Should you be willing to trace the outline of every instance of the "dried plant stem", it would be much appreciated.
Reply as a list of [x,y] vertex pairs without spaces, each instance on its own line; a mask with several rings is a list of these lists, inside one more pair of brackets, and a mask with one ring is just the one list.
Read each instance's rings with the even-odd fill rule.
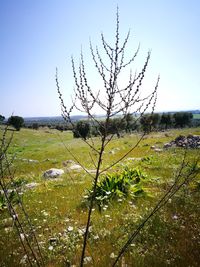
[[[15,189],[15,193],[16,193],[21,210],[25,217],[29,230],[33,236],[38,251],[39,259],[33,247],[33,246],[30,242],[27,236],[27,232],[25,231],[23,226],[10,199],[8,194],[7,187],[7,182],[14,182],[14,177],[11,168],[14,159],[14,155],[11,160],[8,160],[7,151],[11,144],[13,137],[13,132],[7,141],[8,127],[5,127],[2,135],[0,151],[0,186],[4,194],[6,201],[8,210],[13,221],[13,223],[16,229],[21,243],[30,266],[34,266],[32,259],[38,267],[45,265],[43,257],[40,248],[39,244],[29,217],[25,209],[20,196],[17,189]],[[22,237],[23,234],[23,239]]]
[[[113,138],[114,134],[110,134],[109,129],[110,123],[113,117],[119,114],[123,115],[120,119],[121,123],[128,114],[137,114],[137,118],[135,123],[137,123],[146,111],[150,109],[153,114],[157,98],[157,91],[160,77],[158,76],[156,84],[150,94],[142,97],[142,87],[144,79],[149,63],[151,55],[151,51],[149,51],[140,72],[132,76],[131,71],[128,82],[120,86],[120,78],[122,71],[133,63],[139,52],[140,45],[133,54],[131,58],[125,62],[125,51],[130,35],[129,30],[124,41],[120,45],[119,24],[119,11],[117,7],[116,20],[115,42],[112,46],[106,41],[103,32],[101,35],[101,41],[105,56],[103,56],[97,46],[95,50],[90,40],[90,50],[94,66],[103,84],[103,88],[99,89],[95,92],[91,87],[88,80],[84,58],[82,50],[80,56],[80,62],[78,68],[76,68],[74,58],[71,59],[73,75],[75,84],[74,92],[75,96],[71,106],[67,110],[61,93],[56,69],[56,84],[61,104],[62,115],[66,122],[70,123],[72,127],[72,131],[75,131],[75,125],[71,118],[72,110],[75,109],[88,115],[88,120],[91,125],[99,127],[98,131],[100,136],[100,148],[96,149],[93,138],[89,141],[82,137],[80,133],[77,135],[88,145],[91,150],[97,154],[96,162],[91,153],[89,153],[93,166],[95,166],[96,172],[94,176],[89,173],[86,168],[70,150],[68,147],[67,150],[73,158],[89,175],[93,177],[93,191],[89,206],[81,256],[80,262],[80,266],[83,266],[87,246],[89,230],[91,223],[92,212],[96,195],[96,189],[99,178],[101,174],[114,166],[122,160],[136,148],[143,138],[144,133],[139,139],[133,147],[127,152],[108,166],[101,170],[104,156],[104,151]],[[105,115],[105,120],[103,123],[94,116],[96,110],[101,110]]]

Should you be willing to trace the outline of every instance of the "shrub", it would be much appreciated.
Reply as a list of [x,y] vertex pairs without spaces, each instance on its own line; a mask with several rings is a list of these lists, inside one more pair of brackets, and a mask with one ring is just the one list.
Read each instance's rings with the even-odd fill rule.
[[78,123],[77,123],[73,132],[74,138],[83,138],[85,141],[88,136],[89,138],[90,130],[90,124],[86,121],[78,121]]
[[[142,171],[136,168],[137,169],[133,169],[126,167],[125,168],[121,173],[116,173],[108,174],[104,175],[100,181],[98,183],[96,188],[95,201],[99,208],[100,209],[104,206],[102,205],[108,204],[110,201],[115,200],[122,198],[126,198],[129,196],[133,196],[131,197],[137,196],[144,192],[142,188],[142,184],[140,183],[143,178],[144,180],[146,176],[142,173]],[[88,190],[89,193],[87,197],[87,200],[91,201],[90,200],[93,194],[93,190]]]
[[4,116],[0,114],[0,125],[5,119],[5,117]]
[[22,117],[18,116],[11,116],[10,118],[9,116],[8,123],[8,124],[13,126],[18,132],[24,124],[24,119]]

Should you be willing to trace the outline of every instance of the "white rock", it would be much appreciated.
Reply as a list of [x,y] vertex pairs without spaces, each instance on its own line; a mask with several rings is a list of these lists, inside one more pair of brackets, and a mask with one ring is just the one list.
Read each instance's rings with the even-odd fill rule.
[[52,168],[44,172],[43,177],[47,179],[56,178],[59,176],[61,176],[64,172],[64,170],[60,169]]
[[155,148],[154,151],[157,152],[162,152],[164,150],[160,148]]
[[36,188],[34,187],[38,186],[38,183],[32,182],[33,183],[29,183],[25,185],[26,188],[31,189]]
[[76,164],[73,165],[68,168],[71,170],[79,170],[83,168],[79,165],[77,164]]

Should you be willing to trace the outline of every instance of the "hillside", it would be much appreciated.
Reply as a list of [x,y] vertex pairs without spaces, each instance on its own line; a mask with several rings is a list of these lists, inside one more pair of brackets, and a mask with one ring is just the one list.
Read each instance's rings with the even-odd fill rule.
[[[30,218],[45,260],[45,266],[78,266],[80,257],[84,230],[86,222],[88,189],[91,189],[94,172],[94,167],[88,147],[81,139],[74,139],[71,132],[61,132],[54,130],[41,129],[39,130],[23,129],[15,134],[8,155],[10,159],[15,154],[12,170],[14,170],[14,180],[23,201],[24,206]],[[152,133],[144,138],[132,152],[114,167],[104,173],[111,174],[121,173],[125,170],[137,170],[140,180],[127,196],[120,195],[112,200],[103,203],[100,209],[97,203],[93,212],[86,258],[84,266],[111,266],[119,250],[130,235],[148,215],[159,200],[174,183],[184,157],[184,148],[172,147],[168,149],[163,149],[164,144],[168,143],[181,134],[186,136],[189,134],[200,135],[200,128],[188,128],[180,130],[174,130]],[[175,195],[171,196],[166,206],[153,216],[143,230],[131,244],[122,258],[123,266],[152,266],[198,266],[200,259],[199,251],[200,247],[200,223],[199,219],[200,197],[200,173],[198,176]],[[5,207],[0,210],[0,266],[27,266],[27,259],[20,244],[15,229],[10,221],[7,209]],[[120,138],[114,138],[104,152],[102,169],[106,168],[138,142],[141,135],[133,133]],[[63,169],[65,174],[53,179],[47,179],[43,177],[44,172],[52,168]],[[191,163],[199,156],[199,149],[189,149],[185,160]],[[19,205],[15,205],[17,213],[25,228],[27,227]],[[99,137],[94,137],[93,141],[98,149]],[[85,166],[87,173],[80,168],[80,163]],[[33,242],[32,235],[27,236]],[[95,158],[95,153],[93,152],[92,157]],[[11,190],[13,185],[9,184]]]

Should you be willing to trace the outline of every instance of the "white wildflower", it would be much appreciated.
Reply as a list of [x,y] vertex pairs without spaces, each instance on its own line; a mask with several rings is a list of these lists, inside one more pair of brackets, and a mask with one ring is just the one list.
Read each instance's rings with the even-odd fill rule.
[[99,235],[98,234],[94,236],[93,239],[95,240],[99,239]]
[[73,226],[69,226],[67,229],[69,233],[70,232],[73,231],[74,227],[73,229]]
[[20,261],[20,265],[21,264],[25,265],[28,257],[26,256],[28,255],[24,255]]
[[176,216],[175,214],[172,218],[172,219],[177,220],[178,218],[177,214]]
[[110,255],[110,259],[111,257],[112,259],[116,257],[116,256],[113,251]]
[[85,257],[84,259],[84,263],[88,263],[92,261],[92,258],[88,256],[89,257]]

